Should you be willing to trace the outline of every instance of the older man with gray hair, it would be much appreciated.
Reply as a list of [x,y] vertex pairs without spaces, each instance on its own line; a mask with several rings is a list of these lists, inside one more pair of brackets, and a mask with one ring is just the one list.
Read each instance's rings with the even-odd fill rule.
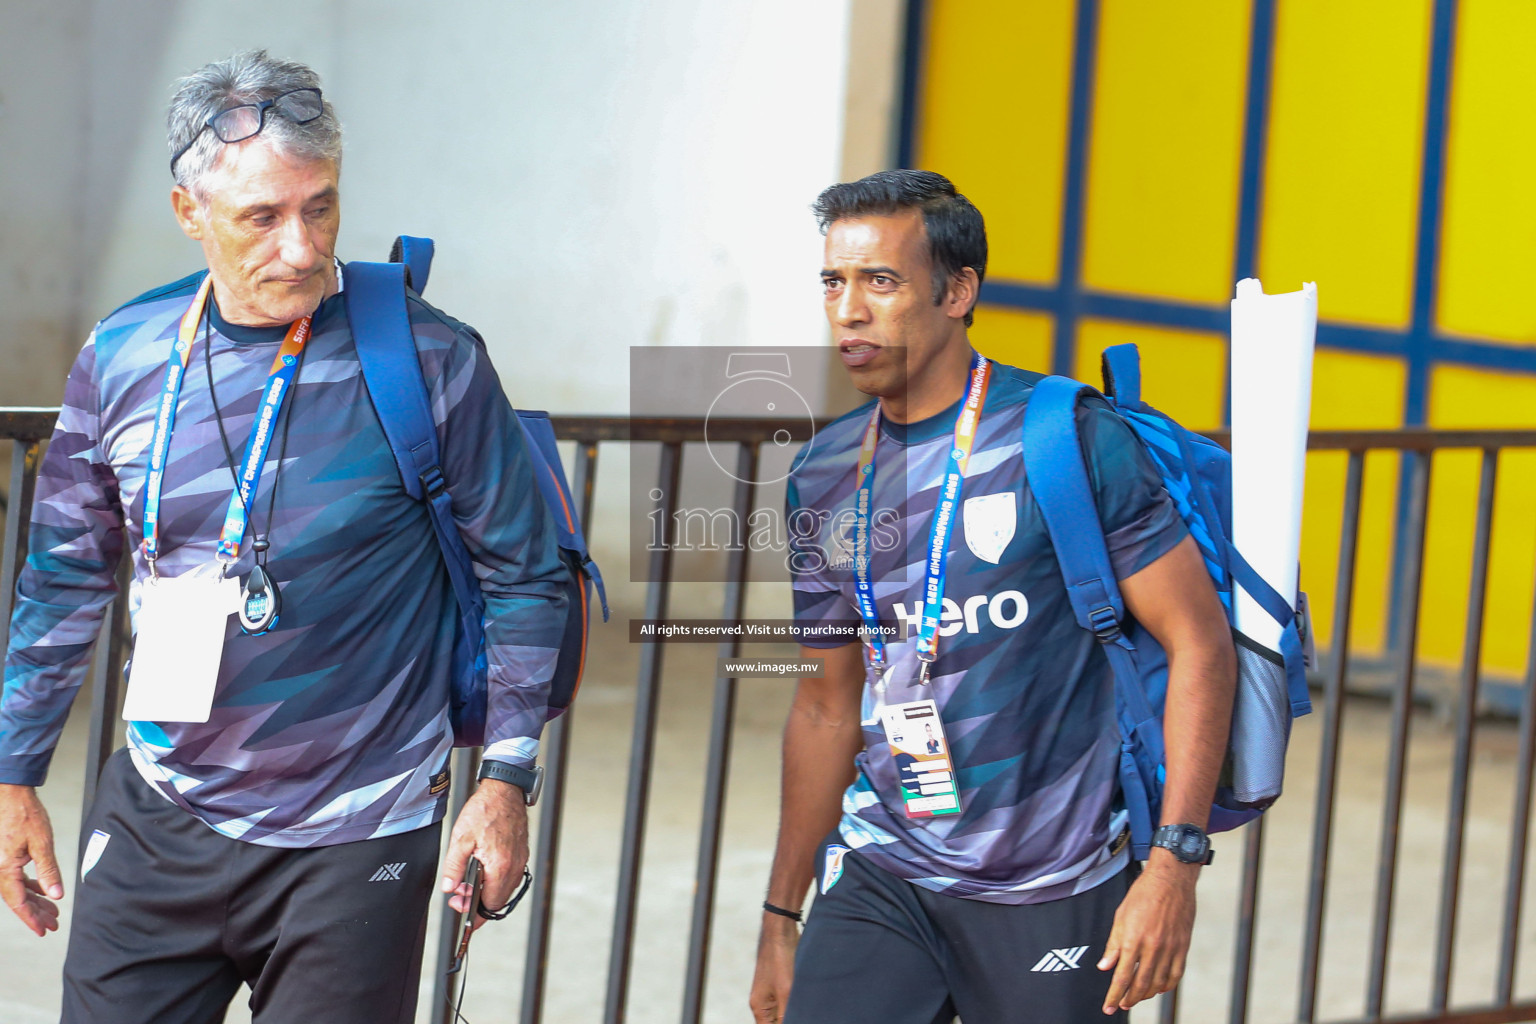
[[[449,673],[458,609],[424,504],[408,496],[362,378],[344,295],[346,268],[337,258],[341,128],[311,69],[254,50],[207,66],[180,81],[168,115],[174,213],[185,234],[200,242],[208,268],[136,298],[99,322],[70,373],[56,430],[39,473],[29,559],[20,579],[0,702],[0,897],[39,936],[57,928],[63,881],[38,787],[85,671],[125,545],[132,547],[135,647],[125,706],[128,744],[108,761],[85,825],[64,980],[65,1022],[218,1022],[241,981],[249,983],[257,1022],[412,1020],[449,778]],[[442,473],[484,596],[490,695],[482,780],[455,823],[441,885],[458,911],[470,910],[460,879],[471,855],[484,865],[484,906],[505,904],[528,859],[524,783],[535,755],[564,617],[564,571],[515,418],[477,333],[408,293],[408,311],[440,441]]]

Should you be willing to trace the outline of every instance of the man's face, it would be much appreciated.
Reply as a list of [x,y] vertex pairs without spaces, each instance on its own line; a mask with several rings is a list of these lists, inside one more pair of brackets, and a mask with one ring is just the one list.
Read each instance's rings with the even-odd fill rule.
[[208,180],[207,202],[200,202],[179,185],[173,192],[173,205],[184,232],[202,243],[222,314],[232,322],[258,326],[287,324],[314,311],[325,297],[335,292],[334,248],[339,228],[338,168],[334,161],[306,159],[279,153],[257,136],[246,142],[226,145]]
[[921,212],[912,208],[889,216],[865,216],[834,221],[827,230],[822,274],[825,308],[835,343],[856,387],[863,393],[883,397],[904,395],[908,374],[917,375],[950,340],[957,326],[943,304],[935,305],[927,237]]

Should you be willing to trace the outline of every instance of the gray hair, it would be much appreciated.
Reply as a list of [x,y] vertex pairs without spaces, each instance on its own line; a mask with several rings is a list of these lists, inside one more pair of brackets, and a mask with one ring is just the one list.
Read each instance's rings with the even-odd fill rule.
[[[221,61],[212,62],[177,81],[167,114],[168,152],[172,155],[195,139],[172,169],[176,183],[191,190],[200,200],[206,196],[206,178],[216,163],[224,145],[210,129],[204,130],[207,121],[222,111],[241,104],[259,103],[295,89],[320,88],[319,74],[304,64],[272,58],[264,49],[243,51]],[[329,101],[324,101],[321,117],[300,126],[269,109],[260,137],[280,152],[312,159],[328,159],[340,164],[342,149],[342,128]]]

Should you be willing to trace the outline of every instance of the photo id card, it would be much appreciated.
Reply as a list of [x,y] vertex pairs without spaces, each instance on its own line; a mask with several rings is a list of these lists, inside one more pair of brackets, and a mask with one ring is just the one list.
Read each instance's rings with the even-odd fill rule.
[[205,567],[175,578],[157,577],[143,583],[123,718],[128,721],[204,723],[210,718],[229,615],[236,611],[240,602],[240,584],[236,578],[225,579],[217,567]]
[[935,702],[930,699],[890,705],[882,709],[882,721],[892,756],[898,768],[906,816],[916,819],[959,813],[960,800],[948,746]]

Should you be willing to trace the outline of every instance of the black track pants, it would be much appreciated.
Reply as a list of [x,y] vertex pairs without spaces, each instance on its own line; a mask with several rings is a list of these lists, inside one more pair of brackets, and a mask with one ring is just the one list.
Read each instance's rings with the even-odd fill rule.
[[[1007,905],[948,896],[926,890],[875,867],[854,851],[843,857],[841,875],[814,903],[796,953],[794,980],[783,1024],[948,1024],[958,1014],[964,1024],[1087,1024],[1124,1022],[1126,1014],[1103,1015],[1102,1008],[1113,973],[1097,970],[1119,905],[1132,881],[1131,868],[1087,892],[1041,904]],[[826,877],[827,843],[817,858],[815,878]]]
[[64,976],[63,1024],[218,1024],[241,982],[251,984],[253,1020],[266,1024],[324,1021],[328,1024],[387,1024],[413,1021],[428,907],[436,876],[440,826],[360,842],[304,849],[265,848],[224,837],[150,788],[130,762],[126,750],[118,750],[107,763],[82,836],[82,855],[93,855],[75,897]]

